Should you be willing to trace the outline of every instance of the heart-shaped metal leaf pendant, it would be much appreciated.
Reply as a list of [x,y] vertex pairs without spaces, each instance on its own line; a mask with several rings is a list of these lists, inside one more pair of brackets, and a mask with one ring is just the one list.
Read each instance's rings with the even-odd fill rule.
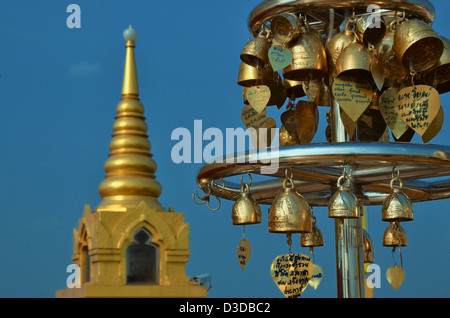
[[288,298],[299,298],[306,288],[313,274],[313,264],[311,260],[308,256],[301,254],[289,254],[278,256],[272,263],[270,271],[273,279],[280,291]]
[[341,76],[335,79],[332,88],[332,92],[335,99],[342,109],[343,109],[353,122],[356,122],[358,119],[370,104],[373,98],[373,92],[372,87],[369,81],[364,79],[359,79],[346,75],[345,76]]
[[248,105],[242,109],[241,116],[241,118],[244,124],[247,129],[252,128],[256,129],[261,127],[264,126],[267,120],[267,110],[261,111],[259,114],[252,106]]
[[244,239],[239,242],[237,250],[238,260],[242,270],[245,268],[248,262],[250,256],[251,250],[251,245],[249,241],[245,239]]
[[399,90],[395,87],[390,87],[382,93],[379,99],[379,109],[386,123],[390,129],[394,137],[398,139],[408,130],[408,125],[402,119],[398,114],[396,110],[396,100]]
[[405,276],[405,272],[402,267],[398,266],[393,266],[387,269],[386,276],[388,281],[394,288],[394,289],[398,290],[402,284]]
[[423,136],[439,112],[441,106],[441,102],[439,94],[435,88],[425,85],[417,85],[415,86],[403,88],[397,95],[396,102],[396,110],[398,114],[406,123],[410,127],[414,130],[421,136]]
[[259,113],[261,113],[266,107],[269,101],[271,96],[271,92],[269,87],[265,85],[259,85],[261,86],[256,86],[249,88],[246,94],[247,99],[250,105]]
[[290,65],[293,59],[293,55],[291,50],[288,48],[283,48],[282,46],[278,45],[273,45],[269,50],[268,55],[270,63],[274,71],[277,71],[282,69]]
[[319,265],[315,264],[313,266],[313,274],[309,282],[309,286],[310,284],[316,290],[321,281],[323,276],[323,271],[321,267]]

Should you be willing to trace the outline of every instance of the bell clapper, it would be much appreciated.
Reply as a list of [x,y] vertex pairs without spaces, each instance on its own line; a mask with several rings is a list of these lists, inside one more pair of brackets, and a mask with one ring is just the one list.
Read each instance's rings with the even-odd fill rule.
[[[399,250],[400,264],[400,266],[403,270],[403,263],[402,258],[401,245],[398,246]],[[394,266],[398,266],[395,260],[395,251],[397,246],[394,246],[392,250],[392,257],[394,262]]]
[[292,245],[292,236],[291,232],[287,232],[286,234],[287,240],[288,249],[289,255],[292,255],[291,247]]
[[313,264],[315,264],[315,260],[314,247],[310,247],[309,251],[310,251],[311,256],[312,254],[312,260]]

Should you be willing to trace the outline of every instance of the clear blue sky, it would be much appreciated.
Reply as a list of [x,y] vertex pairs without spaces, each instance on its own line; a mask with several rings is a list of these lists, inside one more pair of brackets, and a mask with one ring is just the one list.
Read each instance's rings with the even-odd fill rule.
[[[196,190],[195,177],[201,164],[176,165],[171,161],[170,152],[175,143],[170,137],[173,130],[178,127],[193,129],[194,120],[202,119],[204,128],[215,127],[220,129],[241,127],[242,89],[236,84],[240,52],[250,36],[247,29],[248,15],[260,1],[251,0],[213,1],[209,0],[157,2],[151,1],[54,1],[1,1],[0,6],[0,101],[2,124],[0,128],[0,297],[53,297],[57,289],[64,288],[67,276],[66,268],[71,262],[74,230],[86,204],[94,209],[101,200],[97,189],[104,176],[103,165],[107,159],[116,106],[120,98],[125,52],[122,32],[131,23],[138,32],[136,52],[141,98],[145,108],[153,156],[158,165],[157,178],[164,188],[159,200],[165,207],[174,206],[176,211],[183,212],[190,227],[191,256],[187,268],[187,276],[208,273],[212,276],[212,288],[208,297],[284,297],[272,281],[268,270],[274,258],[287,252],[284,235],[268,234],[266,224],[247,227],[247,239],[252,243],[252,253],[247,267],[242,271],[237,261],[236,248],[242,237],[242,228],[231,226],[231,202],[223,202],[221,210],[213,212],[192,202],[192,194]],[[415,204],[415,220],[404,225],[408,238],[408,246],[402,250],[406,277],[402,287],[397,292],[388,284],[384,276],[387,268],[393,265],[391,249],[382,246],[382,236],[387,223],[381,221],[381,207],[369,207],[369,227],[375,250],[375,261],[382,269],[382,287],[374,292],[376,297],[450,297],[450,230],[449,200]],[[317,208],[315,214],[325,239],[325,247],[316,248],[316,262],[324,269],[324,277],[317,291],[308,286],[302,297],[336,297],[336,284],[334,220],[328,219],[326,209]],[[447,14],[450,10],[450,2],[442,0],[434,0],[437,16],[434,27],[439,34],[450,37]],[[71,2],[81,6],[81,29],[68,29],[66,25],[66,8]],[[441,132],[431,143],[449,145],[450,129],[447,117]],[[325,117],[322,109],[321,125],[314,142],[324,142]],[[299,236],[294,236],[293,251],[308,254],[308,249],[300,247]],[[450,98],[448,94],[441,99],[446,117]],[[279,121],[280,112],[272,106],[268,114]],[[264,216],[269,206],[262,206]],[[413,142],[422,142],[416,136]]]

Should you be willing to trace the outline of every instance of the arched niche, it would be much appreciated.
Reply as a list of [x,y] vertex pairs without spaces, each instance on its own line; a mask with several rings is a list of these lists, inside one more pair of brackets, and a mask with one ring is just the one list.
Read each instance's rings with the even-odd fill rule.
[[140,228],[135,233],[133,237],[135,242],[129,244],[126,249],[126,284],[158,284],[159,274],[158,263],[159,265],[158,252],[158,247],[154,244],[151,243],[152,239],[151,234],[144,228]]

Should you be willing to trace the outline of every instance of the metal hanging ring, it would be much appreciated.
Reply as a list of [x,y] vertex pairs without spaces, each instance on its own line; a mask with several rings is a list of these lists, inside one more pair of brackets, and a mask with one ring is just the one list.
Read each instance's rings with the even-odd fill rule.
[[[193,200],[196,204],[201,205],[202,205],[207,201],[209,201],[209,198],[211,194],[211,191],[209,187],[207,187],[208,191],[209,192],[205,193],[205,196],[201,197],[199,196],[198,191],[198,190],[195,191],[193,195]],[[201,203],[195,200],[196,197],[202,201]]]
[[290,182],[291,184],[290,190],[291,189],[295,190],[295,185],[292,179],[290,178],[285,178],[283,182],[283,188],[285,188],[286,190],[287,186],[287,182]]
[[398,189],[401,189],[399,190],[403,189],[403,184],[401,180],[402,179],[392,179],[390,182],[390,187],[392,191],[394,188],[394,183],[397,181],[399,185],[398,184]]
[[245,183],[244,182],[241,186],[241,193],[250,193],[250,191],[249,184]]
[[347,176],[345,175],[343,175],[339,177],[337,182],[337,186],[338,188],[342,186],[342,181],[345,180],[349,180]]
[[214,196],[218,202],[218,206],[215,208],[211,208],[210,203],[209,197],[208,196],[207,202],[208,208],[212,211],[216,211],[221,207],[221,203],[220,199],[216,196]]
[[[220,180],[222,184],[218,191],[216,190],[215,192],[217,193],[221,193],[225,188],[225,183],[222,177],[218,180]],[[217,186],[215,182],[211,182],[212,186],[213,187],[217,187]]]
[[[248,184],[248,186],[251,186],[252,184],[252,177],[250,173],[248,171],[247,173],[249,177],[249,181],[250,180]],[[244,184],[243,179],[243,175],[241,175],[241,185],[242,185]]]

